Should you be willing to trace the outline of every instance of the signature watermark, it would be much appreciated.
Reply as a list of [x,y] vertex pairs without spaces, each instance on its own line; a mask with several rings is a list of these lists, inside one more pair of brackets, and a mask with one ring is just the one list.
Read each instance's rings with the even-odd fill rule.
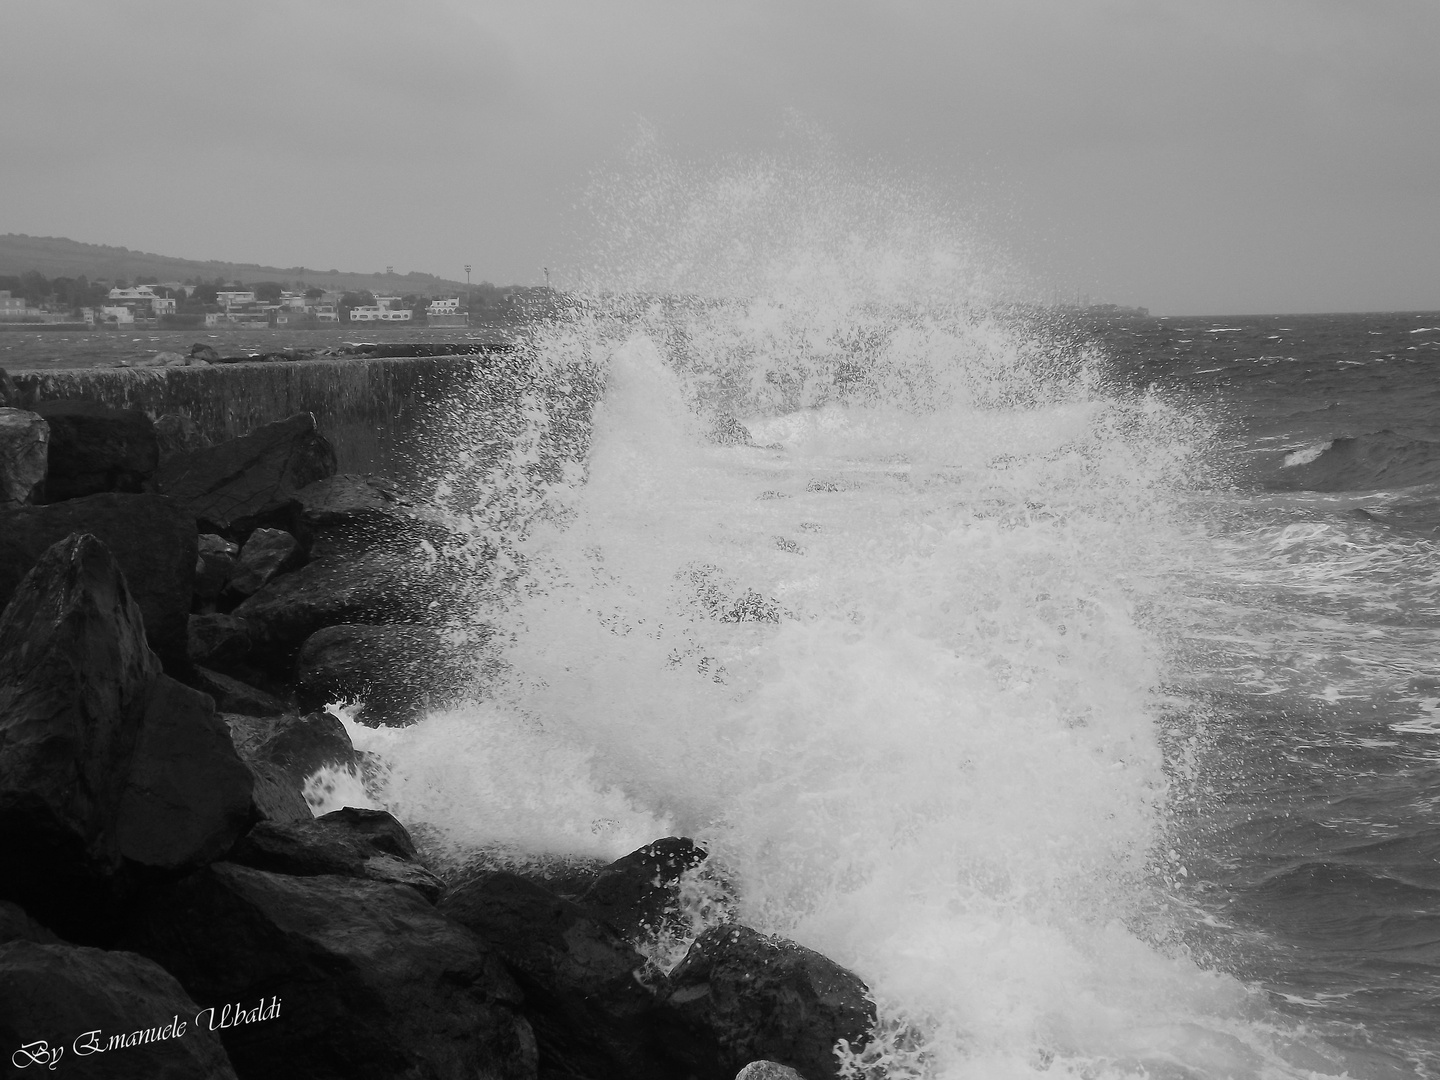
[[63,1044],[51,1045],[48,1040],[37,1040],[24,1044],[11,1055],[12,1065],[17,1069],[25,1069],[33,1065],[54,1071],[68,1052],[77,1058],[182,1038],[188,1029],[222,1030],[279,1018],[282,1001],[277,995],[267,1002],[263,997],[256,1006],[247,1009],[243,1003],[226,1004],[218,1010],[212,1006],[198,1011],[192,1021],[183,1020],[176,1014],[166,1023],[128,1032],[107,1033],[102,1029],[93,1029],[76,1036],[67,1046]]

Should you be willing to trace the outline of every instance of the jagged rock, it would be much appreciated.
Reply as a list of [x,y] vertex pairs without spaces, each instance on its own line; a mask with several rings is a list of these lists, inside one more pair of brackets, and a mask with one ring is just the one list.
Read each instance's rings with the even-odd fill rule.
[[651,1052],[650,1026],[655,997],[636,977],[645,967],[644,959],[624,939],[590,916],[583,907],[557,896],[534,881],[503,870],[478,874],[444,893],[438,905],[441,912],[478,935],[500,955],[526,994],[526,1014],[535,1030],[543,1076],[667,1078],[676,1075],[667,1061]]
[[209,445],[197,423],[190,417],[179,414],[170,413],[159,416],[155,421],[155,429],[160,459],[164,460],[179,452],[199,449]]
[[251,715],[261,717],[282,715],[290,709],[287,703],[272,695],[225,674],[196,665],[191,676],[196,688],[211,697],[220,711],[224,713]]
[[110,895],[124,860],[151,867],[178,868],[215,857],[236,839],[249,819],[250,779],[206,698],[162,674],[157,658],[146,646],[140,612],[114,559],[94,536],[76,534],[49,548],[16,590],[0,621],[0,863],[26,871],[0,879],[2,895],[44,912],[59,925],[88,926],[98,899]]
[[0,406],[0,508],[30,503],[36,490],[45,480],[48,456],[49,425],[39,414]]
[[25,910],[13,902],[0,900],[0,945],[15,941],[26,941],[41,944],[63,944],[61,939],[29,916]]
[[339,700],[365,702],[366,723],[399,726],[416,721],[427,707],[449,704],[459,696],[468,682],[465,668],[441,632],[430,628],[396,624],[379,626],[346,624],[322,628],[304,641],[296,663],[296,683],[303,702],[316,705]]
[[425,569],[416,562],[414,548],[400,543],[375,547],[352,559],[340,561],[318,560],[277,578],[236,607],[232,613],[250,623],[258,652],[268,653],[278,663],[292,662],[302,643],[319,629],[342,624],[377,624],[419,622],[434,614],[427,609],[434,588]]
[[762,1060],[752,1062],[747,1065],[736,1074],[735,1080],[806,1080],[802,1075],[795,1070],[773,1061]]
[[192,513],[206,531],[221,533],[247,531],[254,526],[294,512],[296,491],[336,472],[334,448],[316,430],[313,415],[305,413],[259,427],[245,436],[208,447],[177,453],[165,461],[152,478],[155,490],[172,496]]
[[221,668],[243,660],[250,650],[251,640],[249,627],[244,619],[218,613],[190,615],[188,626],[188,656],[192,663],[211,668]]
[[667,1021],[663,1040],[666,1048],[704,1080],[727,1080],[748,1063],[762,1058],[792,1067],[811,1080],[837,1078],[839,1074],[833,1048],[841,1038],[858,1048],[875,1023],[875,1010],[865,985],[857,976],[820,954],[783,939],[768,937],[746,927],[727,923],[704,932],[671,974],[661,994]]
[[312,557],[337,559],[351,557],[376,544],[389,541],[426,539],[439,543],[449,535],[447,530],[389,481],[370,476],[339,474],[311,484],[295,494],[300,506],[297,525]]
[[211,364],[219,362],[221,358],[217,351],[212,347],[203,343],[193,343],[188,354],[193,358]]
[[269,764],[284,770],[293,777],[298,789],[305,779],[324,766],[358,769],[359,759],[343,723],[330,712],[318,711],[303,715],[287,714],[273,718],[258,719],[242,725],[231,718],[231,737],[242,756]]
[[0,367],[0,408],[22,408],[21,396],[13,380],[4,369]]
[[313,813],[298,785],[288,771],[265,762],[245,759],[241,756],[252,775],[252,797],[257,817],[262,821],[307,821],[313,819]]
[[673,921],[681,875],[705,862],[708,854],[687,837],[668,837],[648,844],[601,869],[577,902],[629,941],[658,931]]
[[297,876],[333,874],[410,885],[433,903],[440,894],[444,883],[417,861],[415,847],[404,827],[385,811],[349,807],[316,818],[289,822],[263,822],[252,829],[236,846],[229,856],[229,861],[263,870]]
[[216,534],[199,534],[197,541],[197,560],[195,572],[194,596],[203,601],[212,601],[219,597],[236,568],[240,550],[238,545]]
[[119,409],[89,401],[55,400],[38,402],[32,410],[46,420],[50,430],[45,498],[50,503],[106,492],[140,492],[145,481],[156,470],[160,456],[153,423],[143,412]]
[[199,1008],[175,978],[151,960],[133,953],[17,940],[0,946],[0,1038],[16,1069],[35,1067],[35,1074],[116,1080],[234,1080],[236,1076],[217,1034],[194,1021]]
[[87,532],[102,540],[125,575],[132,595],[142,611],[148,642],[172,670],[183,670],[187,664],[187,625],[190,612],[197,546],[194,521],[169,499],[153,494],[102,494],[51,505],[0,510],[0,606],[8,601],[21,579],[51,545],[75,532]]
[[299,543],[293,535],[280,529],[258,528],[248,538],[241,550],[228,586],[231,591],[247,597],[256,592],[278,574],[291,567],[303,556]]
[[362,879],[333,876],[292,877],[220,862],[154,894],[137,915],[132,945],[174,973],[189,993],[206,1004],[280,999],[278,1020],[232,1027],[221,1033],[227,1051],[241,1074],[278,1080],[392,1080],[396,1078],[531,1080],[537,1075],[533,1035],[519,1012],[520,992],[496,958],[476,937],[444,918],[412,888]]

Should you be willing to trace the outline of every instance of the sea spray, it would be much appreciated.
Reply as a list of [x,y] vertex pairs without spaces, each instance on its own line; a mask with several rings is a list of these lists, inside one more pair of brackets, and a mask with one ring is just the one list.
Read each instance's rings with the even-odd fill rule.
[[526,355],[546,376],[574,386],[566,366],[603,384],[583,459],[544,460],[545,383],[534,383],[526,435],[508,463],[491,457],[479,484],[460,467],[446,492],[475,491],[487,545],[504,554],[506,587],[489,589],[474,616],[492,626],[484,700],[399,731],[356,735],[388,762],[380,798],[456,852],[614,856],[667,832],[691,834],[708,847],[740,920],[827,953],[865,977],[882,1009],[882,1034],[855,1068],[940,1077],[1293,1075],[1331,1068],[1326,1054],[1276,1026],[1254,993],[1188,958],[1166,883],[1183,870],[1166,842],[1169,772],[1160,740],[1175,582],[1203,555],[1182,503],[1199,470],[1205,435],[1195,420],[1152,395],[1108,394],[1085,353],[1057,353],[935,286],[933,259],[907,294],[904,259],[869,260],[884,240],[872,232],[836,246],[831,230],[818,256],[766,243],[755,296],[595,295],[569,319],[533,330]]

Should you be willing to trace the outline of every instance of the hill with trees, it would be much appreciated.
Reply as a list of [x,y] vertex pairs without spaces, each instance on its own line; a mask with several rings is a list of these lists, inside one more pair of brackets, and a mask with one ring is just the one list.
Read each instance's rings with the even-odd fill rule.
[[91,282],[135,284],[140,281],[223,284],[234,282],[278,281],[338,291],[368,291],[384,295],[464,293],[465,283],[416,272],[405,274],[369,274],[295,267],[285,268],[210,260],[181,259],[119,247],[83,243],[64,238],[0,233],[0,276],[18,277],[29,272],[49,278],[84,278]]

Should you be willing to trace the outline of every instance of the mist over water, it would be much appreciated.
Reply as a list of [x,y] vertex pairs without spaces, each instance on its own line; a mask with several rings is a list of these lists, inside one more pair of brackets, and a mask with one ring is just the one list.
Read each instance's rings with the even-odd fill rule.
[[[1049,344],[994,307],[1010,286],[958,220],[886,181],[768,161],[703,173],[669,164],[600,190],[614,245],[595,260],[583,309],[533,329],[500,432],[465,431],[477,412],[460,407],[449,475],[436,495],[476,537],[473,621],[494,628],[475,654],[488,679],[482,700],[402,730],[355,733],[386,765],[374,795],[453,858],[616,857],[664,834],[692,835],[712,852],[708,870],[730,900],[697,912],[697,923],[724,915],[819,950],[856,971],[875,990],[883,1030],[856,1068],[870,1075],[997,1078],[1039,1075],[1190,1077],[1358,1075],[1358,1065],[1270,1010],[1262,994],[1192,958],[1187,942],[1199,915],[1179,887],[1189,872],[1172,842],[1171,806],[1196,782],[1171,692],[1191,602],[1182,595],[1211,550],[1199,520],[1210,435],[1194,412],[1154,394],[1108,390],[1095,356]],[[603,386],[588,427],[565,426],[554,405]]]

